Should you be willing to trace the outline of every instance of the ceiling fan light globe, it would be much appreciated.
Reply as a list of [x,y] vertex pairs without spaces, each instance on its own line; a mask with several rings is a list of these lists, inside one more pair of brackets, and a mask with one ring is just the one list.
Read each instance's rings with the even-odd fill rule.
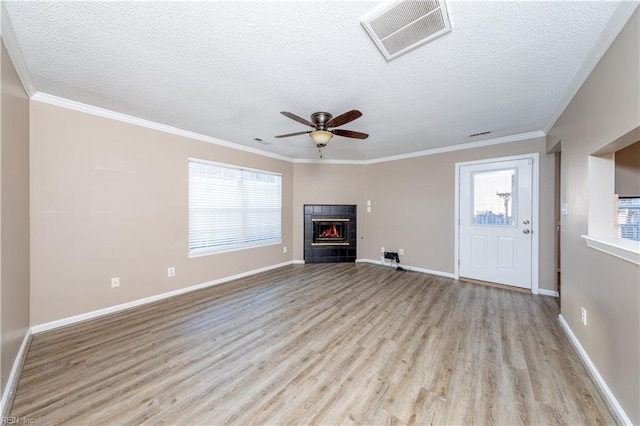
[[321,130],[317,130],[310,133],[309,134],[310,136],[318,148],[321,148],[326,146],[333,136],[332,132]]

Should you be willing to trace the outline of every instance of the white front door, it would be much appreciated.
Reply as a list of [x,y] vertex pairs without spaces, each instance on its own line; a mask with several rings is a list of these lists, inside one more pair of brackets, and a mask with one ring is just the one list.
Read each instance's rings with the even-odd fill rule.
[[520,159],[465,165],[459,167],[459,276],[468,278],[530,289],[532,288],[532,207],[533,159]]

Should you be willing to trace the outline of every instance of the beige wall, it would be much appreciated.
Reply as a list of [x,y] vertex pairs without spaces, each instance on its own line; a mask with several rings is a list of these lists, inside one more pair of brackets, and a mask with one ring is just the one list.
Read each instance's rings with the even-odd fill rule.
[[0,114],[1,120],[0,143],[0,214],[1,218],[0,227],[1,252],[0,259],[0,311],[1,355],[0,376],[1,387],[4,391],[8,378],[22,342],[29,328],[29,139],[29,101],[6,50],[3,42],[1,48],[1,105]]
[[[540,153],[540,243],[539,280],[540,288],[556,291],[555,277],[556,261],[554,255],[554,182],[555,172],[553,155],[545,155],[546,145],[544,137],[525,141],[367,165],[308,164],[299,162],[294,165],[293,232],[294,259],[303,259],[303,204],[358,204],[358,259],[380,260],[380,247],[393,251],[403,248],[405,253],[401,259],[404,264],[439,272],[454,273],[454,255],[455,162],[460,162],[514,155],[534,153]],[[371,200],[372,213],[366,213],[366,200]]]
[[[640,267],[607,254],[588,248],[581,236],[588,233],[588,160],[590,155],[638,127],[640,123],[640,17],[638,9],[553,127],[547,138],[550,147],[562,141],[561,202],[568,203],[569,216],[562,216],[562,315],[634,425],[640,422]],[[588,311],[588,327],[581,324],[581,306]]]
[[640,196],[640,141],[633,144],[615,153],[615,192],[621,196]]
[[[31,105],[31,155],[32,165],[31,210],[32,217],[31,324],[36,325],[120,304],[303,257],[303,204],[356,204],[358,208],[358,258],[380,259],[379,247],[404,248],[403,262],[411,266],[452,273],[454,258],[454,175],[456,162],[544,151],[544,139],[535,140],[370,165],[351,165],[290,163],[234,150],[84,113],[33,101]],[[187,259],[187,160],[189,156],[279,172],[283,173],[283,244],[192,259]],[[540,288],[554,290],[553,225],[553,158],[541,155]],[[110,279],[117,276],[122,281],[119,288],[111,290]],[[176,266],[176,278],[166,278],[166,268]],[[372,200],[372,213],[366,213],[366,200]],[[289,248],[288,254],[282,254],[283,245]],[[430,216],[426,222],[422,222],[426,211]]]
[[[292,185],[293,167],[290,163],[63,108],[31,101],[31,213],[32,217],[31,284],[31,326],[37,325],[199,284],[291,260],[291,252],[284,254],[283,247],[292,245]],[[188,215],[188,156],[283,173],[283,244],[189,259],[187,255]],[[111,289],[111,277],[120,277],[120,288]],[[167,278],[167,267],[176,267],[176,277]]]
[[310,164],[297,162],[294,166],[293,225],[293,255],[295,260],[303,260],[304,225],[303,210],[304,204],[357,204],[357,258],[362,258],[365,252],[364,239],[367,231],[366,216],[366,192],[367,188],[366,175],[366,165]]
[[448,273],[454,273],[455,215],[455,163],[530,153],[540,153],[540,205],[538,230],[540,239],[539,284],[541,289],[555,290],[554,227],[553,223],[554,193],[554,159],[552,155],[544,155],[546,148],[544,137],[524,141],[465,150],[370,165],[367,174],[367,197],[372,203],[372,211],[367,217],[367,248],[365,256],[370,259],[380,259],[380,247],[393,250],[404,249],[404,255],[400,260],[408,265]]

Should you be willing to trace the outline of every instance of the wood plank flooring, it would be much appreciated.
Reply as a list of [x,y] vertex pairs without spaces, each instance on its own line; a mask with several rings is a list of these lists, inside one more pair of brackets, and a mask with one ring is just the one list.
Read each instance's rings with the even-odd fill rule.
[[290,266],[35,336],[28,353],[11,415],[33,419],[37,424],[175,424],[179,425],[232,424],[614,424],[613,419],[557,322],[557,300],[368,264],[352,264],[315,264]]

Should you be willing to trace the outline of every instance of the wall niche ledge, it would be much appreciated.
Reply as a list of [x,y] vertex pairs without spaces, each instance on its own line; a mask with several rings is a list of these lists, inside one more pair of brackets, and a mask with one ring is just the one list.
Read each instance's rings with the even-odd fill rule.
[[587,235],[581,235],[589,247],[609,254],[640,266],[640,242],[610,237],[603,237]]

